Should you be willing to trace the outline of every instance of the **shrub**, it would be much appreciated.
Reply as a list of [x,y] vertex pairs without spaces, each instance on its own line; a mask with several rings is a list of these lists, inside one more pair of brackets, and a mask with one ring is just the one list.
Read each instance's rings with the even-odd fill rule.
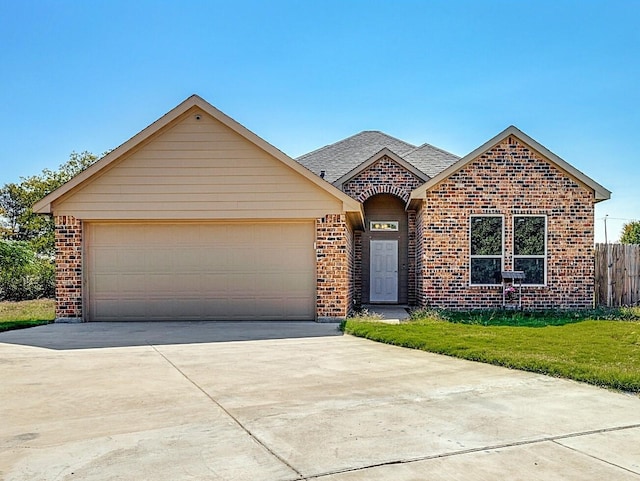
[[55,282],[55,270],[53,260],[49,257],[37,254],[27,242],[0,240],[0,300],[20,301],[54,296]]

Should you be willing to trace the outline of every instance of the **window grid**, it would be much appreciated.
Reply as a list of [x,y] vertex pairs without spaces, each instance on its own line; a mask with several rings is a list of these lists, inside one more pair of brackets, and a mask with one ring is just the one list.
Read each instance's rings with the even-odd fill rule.
[[[547,216],[538,214],[521,214],[519,215],[514,215],[513,220],[513,233],[514,241],[513,246],[514,252],[513,256],[514,270],[516,270],[515,266],[518,259],[541,259],[543,262],[543,283],[528,283],[526,277],[522,285],[533,286],[547,286],[547,251],[548,253],[547,243],[548,233]],[[544,250],[542,254],[517,254],[516,251],[515,239],[516,233],[516,227],[518,219],[527,217],[534,218],[544,218],[544,231],[543,235],[544,241]]]
[[[492,259],[499,260],[499,271],[504,270],[504,243],[505,245],[504,219],[504,215],[488,214],[473,214],[470,216],[469,231],[469,251],[470,255],[469,270],[469,284],[472,286],[495,286],[501,284],[501,280],[498,280],[497,273],[493,283],[481,282],[483,283],[473,282],[473,268],[474,260],[487,259]],[[473,223],[476,218],[500,218],[500,233],[501,241],[500,254],[491,255],[477,254],[472,254],[473,250],[473,241],[472,237],[473,231]]]

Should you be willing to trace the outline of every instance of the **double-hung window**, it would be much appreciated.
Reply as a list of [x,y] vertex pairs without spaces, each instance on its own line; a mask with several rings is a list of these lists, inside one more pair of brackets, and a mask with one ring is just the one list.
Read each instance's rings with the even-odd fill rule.
[[546,216],[525,215],[527,216],[515,216],[513,220],[514,251],[513,254],[514,270],[520,271],[524,271],[525,277],[522,284],[539,285],[546,285],[547,233],[547,221]]
[[501,274],[503,266],[504,250],[504,235],[503,216],[481,215],[472,215],[470,219],[470,285],[497,285],[502,283],[502,279]]

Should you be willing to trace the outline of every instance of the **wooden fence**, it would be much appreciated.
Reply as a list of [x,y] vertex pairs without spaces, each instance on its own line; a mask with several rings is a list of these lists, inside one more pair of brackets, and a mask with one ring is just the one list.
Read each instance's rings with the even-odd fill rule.
[[596,244],[595,249],[595,306],[604,306],[615,307],[640,304],[640,245],[614,244]]

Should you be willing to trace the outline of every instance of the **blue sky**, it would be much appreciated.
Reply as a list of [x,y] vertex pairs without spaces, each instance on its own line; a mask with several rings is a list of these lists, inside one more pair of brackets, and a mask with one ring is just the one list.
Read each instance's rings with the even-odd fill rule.
[[430,143],[462,156],[513,124],[613,192],[612,198],[596,207],[596,240],[604,241],[604,216],[608,214],[609,241],[618,237],[624,221],[640,218],[640,27],[640,1],[489,0],[477,1],[391,1],[361,0],[235,1],[0,0],[0,185],[56,167],[74,150],[98,153],[114,148],[195,92],[293,158],[363,130],[380,130],[415,144]]

